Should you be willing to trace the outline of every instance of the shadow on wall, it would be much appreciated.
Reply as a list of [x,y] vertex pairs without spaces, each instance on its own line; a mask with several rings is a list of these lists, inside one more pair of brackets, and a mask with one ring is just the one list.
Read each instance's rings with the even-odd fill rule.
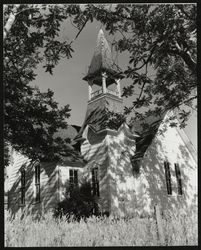
[[[155,138],[154,142],[149,148],[149,153],[144,157],[142,166],[141,167],[142,176],[146,179],[145,187],[143,195],[139,196],[142,200],[145,196],[145,200],[150,200],[150,209],[156,204],[160,204],[163,210],[171,209],[175,207],[179,207],[184,208],[188,206],[189,195],[188,190],[188,186],[190,182],[190,179],[188,175],[187,176],[183,170],[182,175],[182,183],[183,195],[178,195],[178,190],[175,173],[173,166],[173,171],[171,171],[171,179],[173,195],[168,195],[167,192],[164,164],[166,151],[165,153],[164,149],[163,144],[159,139]],[[185,166],[181,160],[180,169],[191,167],[188,164]],[[182,157],[186,157],[184,151],[181,151]],[[170,160],[170,164],[174,166],[174,162]]]
[[[112,213],[119,215],[124,215],[128,214],[129,209],[128,204],[131,202],[130,199],[131,194],[135,191],[134,187],[134,183],[132,183],[129,191],[129,180],[130,180],[134,181],[133,176],[131,163],[130,158],[128,152],[128,145],[125,145],[125,141],[122,141],[118,142],[112,141],[109,146],[110,164],[109,169],[110,167],[109,183],[110,181],[111,202],[112,208],[111,206]],[[133,206],[132,208],[133,212],[135,210]]]
[[[170,210],[176,207],[185,209],[190,206],[189,201],[192,198],[188,188],[192,188],[189,176],[186,171],[182,171],[182,169],[188,169],[192,168],[188,160],[189,155],[184,146],[180,145],[176,154],[179,152],[181,162],[179,166],[181,170],[182,186],[183,194],[178,196],[178,187],[174,170],[171,172],[172,178],[172,186],[173,194],[168,196],[167,191],[164,164],[166,152],[164,150],[163,144],[159,139],[155,138],[154,143],[150,143],[147,154],[143,156],[143,161],[139,167],[139,173],[133,173],[133,168],[131,165],[130,156],[118,156],[116,152],[121,152],[125,147],[124,142],[116,143],[118,142],[113,142],[109,147],[109,153],[112,161],[116,162],[116,164],[110,166],[111,173],[110,178],[111,183],[110,188],[111,195],[113,202],[117,205],[116,210],[122,213],[152,214],[155,205],[160,204],[163,210]],[[132,175],[132,183],[131,186],[128,182]],[[122,185],[117,186],[117,179]],[[173,166],[174,169],[174,162],[170,162]]]
[[[93,135],[93,131],[89,130],[88,133],[88,140],[89,138],[88,145],[88,149],[83,153],[84,158],[88,161],[85,168],[84,169],[83,175],[91,182],[91,172],[93,168],[98,167],[99,171],[99,178],[100,198],[100,207],[102,213],[107,212],[109,211],[109,207],[110,199],[109,201],[108,182],[108,178],[107,174],[109,162],[108,153],[108,149],[107,145],[104,140],[106,134],[104,133],[99,136],[95,135],[95,137],[91,136]],[[97,143],[94,143],[98,141],[99,145],[96,147],[92,147]]]
[[35,196],[36,196],[35,173],[35,165],[32,163],[27,166],[26,165],[25,178],[26,183],[25,188],[25,205],[21,205],[21,180],[20,169],[15,181],[9,191],[9,205],[8,209],[13,217],[19,210],[26,210],[28,214],[39,214],[48,210],[55,207],[58,202],[57,189],[58,185],[56,175],[56,169],[57,163],[41,163],[40,182],[40,202],[36,201]]

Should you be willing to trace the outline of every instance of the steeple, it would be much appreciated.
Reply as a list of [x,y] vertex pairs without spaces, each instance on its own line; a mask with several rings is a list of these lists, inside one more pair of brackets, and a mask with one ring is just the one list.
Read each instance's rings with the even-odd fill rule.
[[109,122],[109,117],[108,112],[116,113],[122,113],[123,109],[123,101],[121,97],[120,79],[123,77],[121,72],[115,64],[112,59],[111,50],[102,30],[100,29],[97,40],[97,44],[91,62],[87,75],[82,79],[88,82],[88,86],[89,98],[88,103],[87,110],[84,122],[80,131],[76,138],[81,138],[82,134],[88,124],[96,132],[108,129],[111,129]]
[[[89,101],[97,96],[101,94],[105,94],[109,93],[109,94],[117,96],[121,99],[120,79],[123,78],[122,73],[118,67],[113,61],[110,47],[105,37],[102,29],[101,28],[98,34],[97,43],[97,44],[95,48],[95,51],[91,61],[87,75],[82,79],[86,81],[87,81],[89,85]],[[99,87],[99,89],[95,91],[92,90],[92,86],[96,86],[95,85]],[[113,90],[109,88],[108,87],[113,84],[117,86],[112,88],[114,89]]]

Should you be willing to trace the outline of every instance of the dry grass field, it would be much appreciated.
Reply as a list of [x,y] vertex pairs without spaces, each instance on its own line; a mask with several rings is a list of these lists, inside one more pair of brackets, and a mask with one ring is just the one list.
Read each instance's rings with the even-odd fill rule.
[[165,243],[162,243],[158,237],[156,220],[153,218],[142,218],[136,217],[128,219],[117,219],[110,217],[91,217],[86,221],[82,220],[79,222],[74,221],[66,222],[64,218],[55,220],[50,213],[45,214],[40,220],[36,220],[30,215],[26,215],[21,221],[19,212],[13,220],[8,212],[6,216],[5,221],[5,247],[21,247],[72,246],[153,246],[166,245],[170,246],[185,245],[198,245],[198,236],[197,213],[192,211],[187,214],[177,212],[179,211],[163,216],[162,222],[164,234]]

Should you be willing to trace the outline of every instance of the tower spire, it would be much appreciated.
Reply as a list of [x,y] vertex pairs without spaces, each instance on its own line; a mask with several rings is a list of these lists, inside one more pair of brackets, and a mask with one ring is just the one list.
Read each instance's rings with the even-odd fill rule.
[[91,62],[87,75],[83,79],[88,82],[88,89],[89,99],[85,119],[81,129],[76,139],[82,138],[82,134],[88,124],[92,128],[97,132],[111,127],[110,122],[111,114],[121,114],[123,111],[123,101],[121,97],[121,93],[120,80],[123,76],[120,71],[115,65],[112,59],[110,47],[105,37],[102,29],[100,29],[98,34],[96,47]]
[[93,78],[99,74],[101,74],[103,72],[107,73],[108,75],[114,78],[117,78],[117,74],[119,78],[122,78],[121,72],[115,64],[112,59],[112,56],[110,47],[106,39],[103,31],[102,28],[100,28],[97,39],[97,41],[93,57],[92,58],[87,75],[82,79],[87,81]]

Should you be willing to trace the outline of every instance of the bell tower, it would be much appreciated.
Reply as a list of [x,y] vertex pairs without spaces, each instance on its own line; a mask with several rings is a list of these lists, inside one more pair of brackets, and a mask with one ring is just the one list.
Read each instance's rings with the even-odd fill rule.
[[[97,40],[97,43],[93,57],[87,74],[83,79],[84,80],[88,82],[89,102],[95,99],[97,96],[109,94],[117,97],[121,98],[121,95],[120,80],[122,76],[121,72],[112,60],[111,51],[107,41],[102,30],[103,29],[100,29]],[[98,87],[97,91],[93,91],[93,87],[94,85]],[[115,86],[112,90],[110,87],[111,85],[115,85]]]
[[[81,141],[81,153],[86,162],[84,169],[84,175],[91,183],[93,190],[93,194],[95,194],[101,198],[100,207],[101,205],[101,211],[105,211],[111,213],[121,212],[121,197],[123,194],[122,188],[128,187],[127,178],[121,178],[124,176],[132,175],[132,168],[129,155],[134,154],[135,148],[135,140],[136,136],[132,134],[124,119],[119,118],[123,110],[123,101],[121,97],[121,89],[120,82],[123,76],[117,65],[113,62],[110,48],[101,28],[98,34],[97,43],[95,49],[87,74],[83,79],[88,83],[88,99],[87,110],[84,122],[76,138],[77,141]],[[111,114],[117,114],[118,119],[115,120],[115,127],[113,122],[110,123],[111,119]]]
[[105,37],[102,29],[101,28],[98,34],[97,42],[93,56],[87,74],[83,79],[87,82],[88,86],[88,102],[86,115],[85,120],[78,136],[79,138],[84,130],[88,123],[97,132],[100,130],[107,128],[107,119],[105,115],[106,110],[116,113],[121,113],[123,110],[123,101],[121,97],[121,89],[120,82],[123,77],[122,73],[116,64],[112,60],[111,50],[107,41]]

